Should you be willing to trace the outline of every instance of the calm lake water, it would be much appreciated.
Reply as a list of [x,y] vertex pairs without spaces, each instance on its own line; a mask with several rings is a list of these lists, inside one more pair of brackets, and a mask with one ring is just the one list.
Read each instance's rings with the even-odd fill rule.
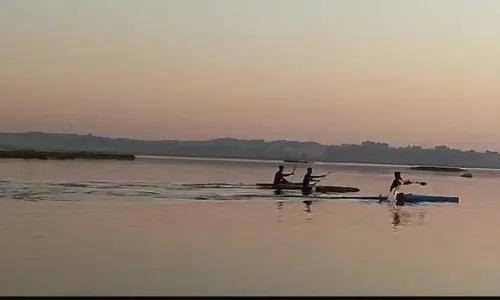
[[[0,260],[5,271],[0,275],[0,294],[5,295],[500,295],[500,258],[499,219],[500,171],[470,169],[474,178],[462,178],[457,174],[410,171],[408,166],[395,166],[313,163],[315,173],[333,172],[320,184],[358,187],[361,195],[386,195],[394,171],[400,170],[407,179],[427,182],[428,186],[409,186],[405,191],[411,193],[460,197],[460,203],[422,204],[403,207],[398,225],[393,223],[394,215],[387,203],[324,199],[307,206],[298,198],[276,198],[270,190],[255,189],[255,182],[271,182],[279,162],[141,157],[134,161],[46,161],[0,160],[0,234],[2,241]],[[300,182],[307,166],[300,164],[293,181]],[[295,164],[285,164],[286,172]]]

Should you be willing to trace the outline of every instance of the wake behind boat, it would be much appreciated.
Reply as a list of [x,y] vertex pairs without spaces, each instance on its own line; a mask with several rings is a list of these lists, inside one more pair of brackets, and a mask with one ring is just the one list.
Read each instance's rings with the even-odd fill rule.
[[[361,191],[359,188],[352,187],[338,186],[324,185],[322,186],[321,185],[314,187],[316,188],[316,192],[321,193],[353,193]],[[257,188],[264,189],[270,189],[293,190],[302,190],[302,183],[291,183],[274,185],[273,183],[256,183]]]

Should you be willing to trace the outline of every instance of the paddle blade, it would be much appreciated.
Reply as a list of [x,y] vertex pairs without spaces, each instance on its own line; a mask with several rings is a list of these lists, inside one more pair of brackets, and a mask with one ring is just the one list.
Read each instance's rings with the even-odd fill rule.
[[420,182],[419,184],[422,186],[426,186],[428,184],[425,182]]

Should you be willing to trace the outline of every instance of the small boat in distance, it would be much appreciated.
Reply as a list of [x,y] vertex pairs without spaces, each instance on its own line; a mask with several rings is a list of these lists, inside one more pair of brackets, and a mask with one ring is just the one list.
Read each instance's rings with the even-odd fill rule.
[[466,178],[472,178],[472,173],[468,172],[465,172],[463,173],[459,176]]
[[426,171],[445,172],[466,172],[467,170],[456,167],[444,167],[424,166],[413,166],[415,167],[410,167],[411,170],[422,171]]
[[290,160],[287,159],[283,160],[283,162],[288,163],[313,163],[313,161],[301,160]]
[[[359,188],[339,186],[321,186],[319,185],[315,187],[317,193],[353,193],[361,191]],[[272,183],[257,183],[256,186],[260,189],[276,189],[278,188],[282,190],[302,190],[302,184],[300,183],[283,184],[275,185]]]

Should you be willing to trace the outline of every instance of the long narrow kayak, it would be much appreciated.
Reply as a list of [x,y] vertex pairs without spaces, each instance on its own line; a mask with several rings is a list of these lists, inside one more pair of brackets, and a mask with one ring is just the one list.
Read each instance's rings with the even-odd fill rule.
[[405,201],[410,203],[415,202],[444,202],[459,203],[459,197],[453,196],[438,196],[426,195],[412,194],[408,194],[410,195],[405,195]]
[[[353,193],[361,191],[359,188],[339,186],[316,186],[316,192],[321,193]],[[283,190],[301,190],[303,184],[299,183],[285,184],[281,184],[276,186],[271,183],[257,183],[256,186],[261,189],[276,189],[277,187]]]
[[[459,197],[451,196],[441,196],[425,195],[413,194],[405,195],[405,202],[411,203],[424,202],[440,202],[444,203],[446,202],[455,203],[459,203]],[[354,196],[337,196],[338,199],[348,199],[371,200],[385,201],[389,200],[387,196],[358,196],[360,197]]]
[[[439,196],[425,195],[413,194],[409,194],[405,196],[405,202],[410,203],[432,202],[433,203],[459,203],[459,197],[451,196]],[[336,199],[368,200],[385,201],[389,200],[387,196],[311,196],[289,195],[288,195],[282,197],[289,197],[293,198],[298,197],[306,199],[311,198],[317,200],[325,199],[323,200]]]

